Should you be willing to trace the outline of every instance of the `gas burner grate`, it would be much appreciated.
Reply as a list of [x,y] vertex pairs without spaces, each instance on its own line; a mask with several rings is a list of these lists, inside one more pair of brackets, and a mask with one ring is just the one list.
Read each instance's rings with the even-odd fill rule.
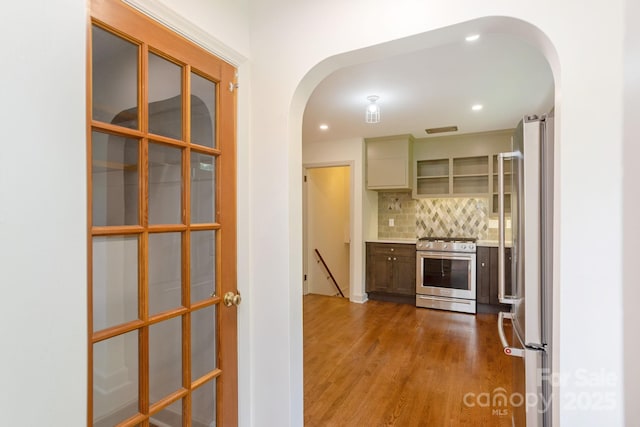
[[476,238],[466,237],[422,237],[418,239],[419,241],[438,242],[449,242],[470,243],[475,243],[477,239]]

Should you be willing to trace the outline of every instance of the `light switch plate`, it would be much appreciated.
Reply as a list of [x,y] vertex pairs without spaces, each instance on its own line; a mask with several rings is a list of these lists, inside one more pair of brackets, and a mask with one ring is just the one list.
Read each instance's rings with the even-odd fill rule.
[[388,223],[390,227],[394,227],[395,226],[395,222],[394,218],[389,218],[389,223]]

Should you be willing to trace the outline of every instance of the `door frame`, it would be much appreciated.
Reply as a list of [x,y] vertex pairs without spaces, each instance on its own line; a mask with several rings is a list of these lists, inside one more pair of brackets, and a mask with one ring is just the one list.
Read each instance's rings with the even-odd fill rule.
[[308,191],[306,178],[310,169],[316,169],[336,167],[349,167],[349,200],[350,204],[349,215],[349,238],[350,242],[349,255],[349,284],[350,294],[349,298],[351,301],[351,293],[352,286],[355,281],[355,271],[354,260],[356,248],[354,242],[354,227],[355,223],[354,210],[354,205],[355,201],[354,194],[355,185],[354,176],[354,172],[355,166],[353,161],[340,161],[336,162],[304,163],[302,171],[303,175],[302,209],[303,233],[303,268],[302,287],[303,295],[308,294],[308,283],[305,277],[308,277],[309,266],[308,259],[310,248],[308,248],[308,234],[309,230],[308,215]]

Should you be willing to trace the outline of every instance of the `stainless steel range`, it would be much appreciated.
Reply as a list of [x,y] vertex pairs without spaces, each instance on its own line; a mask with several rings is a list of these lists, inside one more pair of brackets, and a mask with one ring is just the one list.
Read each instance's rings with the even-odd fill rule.
[[416,306],[421,307],[470,313],[476,313],[476,244],[474,238],[425,237],[419,239],[416,244],[417,256],[416,285]]

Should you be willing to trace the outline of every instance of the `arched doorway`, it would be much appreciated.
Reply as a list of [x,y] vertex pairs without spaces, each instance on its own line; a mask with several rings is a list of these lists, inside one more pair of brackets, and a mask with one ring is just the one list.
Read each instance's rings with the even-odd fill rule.
[[[413,54],[422,49],[432,52],[452,42],[453,37],[462,36],[470,23],[460,24],[457,32],[451,27],[444,30],[433,31],[432,33],[415,36],[414,41],[415,43],[411,49],[406,47],[410,44],[405,40],[397,45],[399,50],[408,55]],[[313,98],[320,91],[326,100],[327,87],[324,83],[342,72],[341,71],[346,67],[333,70],[333,74],[323,80],[317,75],[313,71],[308,74],[308,80],[303,82],[299,89],[299,95],[307,82],[310,86],[304,90],[308,93],[315,90],[311,95],[307,95],[308,103],[304,118],[302,144],[303,158],[305,162],[314,161],[314,157],[309,157],[305,155],[305,136],[310,135],[309,131],[304,127],[312,121],[316,124],[317,120],[312,120],[308,118],[307,113],[313,110],[312,106]],[[395,43],[391,42],[383,46],[375,46],[361,51],[348,53],[340,56],[339,60],[335,58],[331,58],[325,61],[321,66],[325,69],[330,68],[329,64],[335,59],[335,64],[341,63],[341,67],[345,62],[349,62],[344,58],[348,58],[351,54],[354,62],[350,65],[354,68],[364,64],[368,67],[374,67],[376,62],[389,55],[390,50],[390,46]],[[367,198],[366,186],[362,188],[362,193],[356,202],[359,206],[354,208],[360,209],[361,215],[354,222],[354,227],[360,230],[362,238],[358,241],[354,241],[354,245],[363,251],[363,242],[369,239],[373,239],[378,237],[374,231],[372,232],[371,227],[364,227],[364,218],[371,216],[376,216],[379,212],[375,202],[371,203],[373,210],[369,211],[363,207]],[[350,157],[341,157],[340,149],[336,150],[333,146],[328,149],[333,155],[330,159],[324,157],[323,160],[342,161]],[[367,299],[364,290],[364,280],[354,283],[354,293],[359,292],[364,295],[363,301]],[[523,34],[527,33],[527,29],[520,28],[517,32],[511,33],[509,37],[520,40],[524,44]],[[546,61],[544,54],[539,51],[546,51],[546,46],[537,45],[538,54],[542,59]],[[362,157],[360,158],[362,169],[365,170],[366,164]],[[553,74],[549,68],[548,78],[553,82]],[[365,266],[361,263],[354,269],[357,271]],[[345,138],[345,135],[339,135],[334,138],[338,140]],[[538,32],[538,29],[529,28],[532,34]],[[487,18],[487,21],[493,21],[494,25],[497,18]],[[396,60],[403,55],[394,52]],[[365,56],[373,60],[366,62],[362,60]],[[362,153],[365,153],[364,143],[361,142]],[[366,175],[361,175],[359,179],[366,180]],[[377,226],[383,226],[380,222],[375,221]],[[547,111],[536,111],[533,113],[543,113]],[[344,114],[344,110],[335,109],[340,111],[340,114]],[[552,100],[554,97],[553,91],[550,96]],[[527,24],[521,23],[523,27],[527,27]],[[349,95],[343,91],[345,98]],[[517,121],[513,122],[512,126],[516,125]],[[438,85],[439,81],[432,84]],[[366,137],[370,135],[358,135]],[[383,134],[378,136],[389,136]],[[551,62],[555,59],[551,57]],[[318,151],[315,147],[313,151]],[[506,19],[505,21],[514,21]]]

